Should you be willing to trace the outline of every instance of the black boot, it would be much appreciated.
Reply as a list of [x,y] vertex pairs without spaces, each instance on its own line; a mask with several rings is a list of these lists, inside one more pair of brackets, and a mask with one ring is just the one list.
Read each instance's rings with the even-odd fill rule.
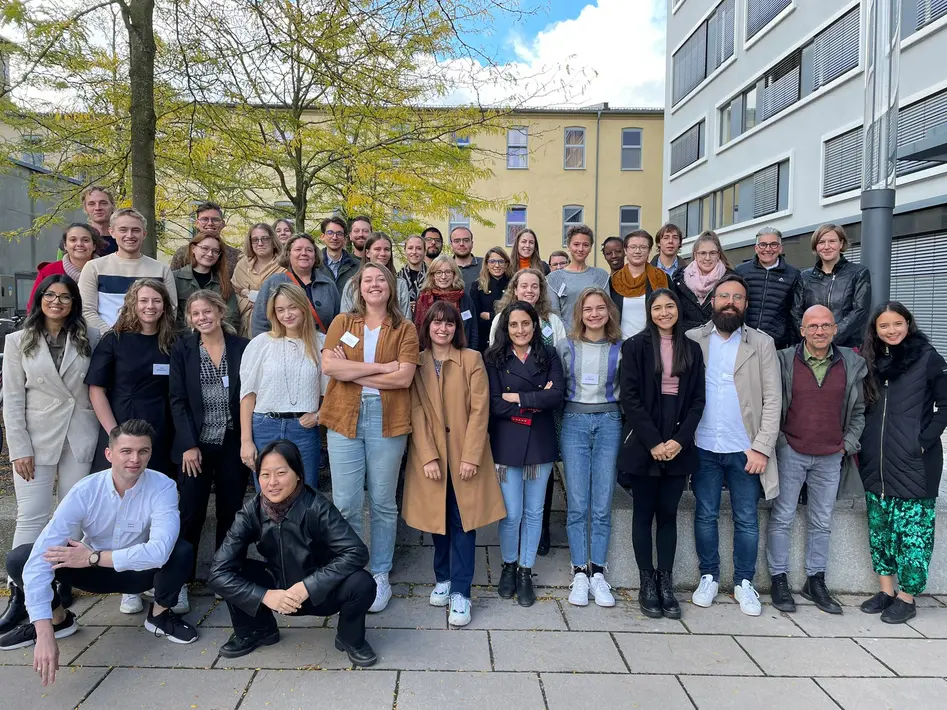
[[263,629],[255,631],[247,636],[242,637],[233,633],[228,641],[220,649],[220,656],[227,658],[236,658],[244,656],[250,653],[261,646],[268,646],[276,644],[279,640],[279,630],[278,629]]
[[890,624],[902,624],[916,617],[916,603],[913,601],[909,603],[903,600],[899,597],[896,597],[891,605],[881,613],[881,618],[882,622]]
[[655,571],[640,570],[640,587],[638,600],[641,612],[650,618],[661,618],[664,614],[655,579]]
[[74,598],[72,585],[66,582],[56,581],[55,584],[62,608],[68,608],[73,604]]
[[831,614],[842,614],[841,604],[832,598],[825,583],[824,572],[819,572],[814,575],[808,577],[806,582],[801,592],[802,596],[808,600],[812,601],[821,611]]
[[870,614],[879,614],[883,612],[893,604],[896,597],[889,595],[882,591],[880,591],[872,597],[865,601],[860,605],[860,609],[865,613]]
[[0,617],[0,636],[5,634],[24,623],[28,619],[28,615],[25,604],[25,599],[23,591],[15,584],[11,582],[10,587],[11,596],[5,612]]
[[796,604],[791,592],[786,572],[771,576],[771,598],[773,606],[778,610],[791,613],[796,611]]
[[550,552],[551,546],[550,535],[548,526],[544,526],[542,530],[540,539],[537,550],[537,554],[541,556],[546,556]]
[[498,595],[504,599],[512,599],[515,593],[516,587],[516,575],[518,566],[516,562],[508,563],[503,562],[500,579],[498,585]]
[[681,619],[681,609],[673,590],[672,577],[671,571],[665,570],[658,570],[657,575],[657,585],[660,602],[664,617],[671,619]]
[[520,606],[529,607],[533,605],[536,599],[534,590],[533,589],[531,568],[519,567],[516,572],[516,592],[517,600]]

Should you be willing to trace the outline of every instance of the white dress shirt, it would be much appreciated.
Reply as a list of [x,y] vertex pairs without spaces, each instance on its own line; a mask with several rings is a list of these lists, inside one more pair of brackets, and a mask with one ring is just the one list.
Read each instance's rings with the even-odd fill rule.
[[732,453],[743,452],[751,448],[751,443],[744,424],[739,399],[734,380],[735,363],[742,340],[742,328],[738,329],[725,340],[715,326],[709,337],[709,356],[706,365],[706,402],[703,414],[696,432],[696,443],[699,448],[716,453]]
[[73,487],[59,505],[50,521],[35,542],[23,573],[25,599],[31,622],[52,618],[52,608],[54,569],[42,556],[51,546],[65,546],[68,539],[81,540],[94,551],[111,551],[113,566],[117,572],[161,569],[167,562],[178,537],[180,526],[177,489],[174,481],[156,470],[146,469],[133,487],[120,497],[112,480],[112,470],[108,469],[85,477]]

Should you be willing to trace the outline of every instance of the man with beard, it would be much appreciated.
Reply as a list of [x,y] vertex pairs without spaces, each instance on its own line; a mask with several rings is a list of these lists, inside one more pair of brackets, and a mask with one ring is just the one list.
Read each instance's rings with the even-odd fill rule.
[[349,231],[349,238],[352,245],[352,253],[355,258],[360,261],[362,260],[366,241],[371,235],[373,229],[371,221],[369,217],[363,215],[354,217],[350,222]]
[[471,229],[460,226],[455,228],[450,232],[449,239],[450,245],[454,255],[454,260],[461,272],[465,283],[465,291],[469,293],[471,286],[478,280],[482,267],[482,258],[473,255],[473,235]]
[[748,288],[742,277],[730,272],[714,286],[712,321],[686,334],[701,346],[706,367],[706,406],[696,433],[700,467],[691,480],[696,500],[695,539],[701,574],[700,584],[691,597],[695,606],[710,607],[719,589],[720,565],[718,542],[718,526],[722,489],[725,482],[729,491],[734,525],[733,554],[734,596],[744,614],[755,616],[762,614],[759,596],[753,585],[759,538],[757,506],[761,490],[768,500],[778,496],[778,475],[774,448],[779,434],[781,410],[781,380],[776,350],[771,336],[744,324]]
[[605,260],[608,264],[612,275],[621,270],[625,264],[625,258],[623,240],[617,237],[608,237],[604,242],[602,246],[602,252]]
[[425,265],[429,266],[432,261],[442,253],[443,245],[443,239],[442,234],[438,228],[432,226],[425,229],[421,236],[424,240],[425,244]]
[[[207,201],[199,204],[195,210],[194,234],[201,233],[219,238],[226,254],[227,267],[232,278],[235,268],[242,255],[242,251],[227,244],[220,234],[226,225],[226,221],[222,207],[214,202]],[[184,244],[176,250],[169,264],[169,268],[173,271],[179,270],[188,264],[188,244]]]
[[322,270],[331,276],[341,294],[348,280],[355,275],[360,267],[360,262],[354,258],[344,248],[347,230],[347,226],[342,218],[333,216],[325,219],[321,222],[322,241],[325,246],[323,250],[323,263]]

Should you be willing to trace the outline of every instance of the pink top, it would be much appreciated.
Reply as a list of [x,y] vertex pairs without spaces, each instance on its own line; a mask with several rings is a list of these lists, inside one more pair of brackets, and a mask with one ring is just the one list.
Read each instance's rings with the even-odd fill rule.
[[663,336],[662,334],[660,344],[660,351],[662,363],[661,390],[661,395],[678,395],[679,377],[670,374],[673,370],[673,341],[671,336]]

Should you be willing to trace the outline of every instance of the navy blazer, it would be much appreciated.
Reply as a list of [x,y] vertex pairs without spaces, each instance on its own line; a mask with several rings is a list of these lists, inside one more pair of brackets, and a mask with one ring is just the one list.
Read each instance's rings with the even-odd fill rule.
[[[651,333],[645,330],[623,342],[620,377],[620,403],[625,416],[621,446],[618,459],[618,470],[635,475],[654,475],[659,462],[654,461],[650,450],[665,440],[661,432],[663,418],[661,388],[661,376],[655,373],[655,361]],[[675,428],[672,436],[683,448],[673,460],[664,463],[664,471],[669,475],[689,475],[696,471],[699,464],[695,441],[696,431],[705,407],[705,369],[701,348],[697,343],[685,337],[685,343],[691,351],[693,363],[690,369],[680,375],[675,416]]]
[[[565,389],[564,375],[560,360],[554,348],[545,346],[546,367],[540,367],[531,352],[524,364],[512,352],[508,354],[504,364],[500,367],[488,362],[486,366],[490,388],[490,439],[494,460],[497,464],[519,467],[532,464],[550,463],[559,459],[554,414],[561,408]],[[505,393],[520,393],[520,404],[506,401],[501,397]],[[531,425],[517,422],[513,419],[531,418]],[[553,385],[548,389],[544,389],[550,380]]]
[[[175,342],[170,356],[170,402],[175,431],[171,454],[172,461],[180,464],[185,451],[198,446],[203,417],[203,401],[200,380],[200,334],[194,333]],[[228,366],[230,414],[236,439],[240,441],[240,369],[243,353],[250,340],[224,332],[225,348]]]

